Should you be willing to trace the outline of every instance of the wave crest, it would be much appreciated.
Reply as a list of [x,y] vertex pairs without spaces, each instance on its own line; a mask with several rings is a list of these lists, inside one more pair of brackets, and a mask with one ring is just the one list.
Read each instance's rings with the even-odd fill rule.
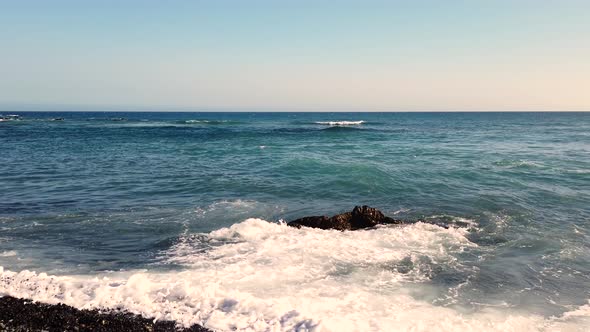
[[189,124],[194,124],[215,125],[225,125],[236,124],[240,124],[243,122],[231,120],[216,120],[196,119],[192,119],[190,120],[181,121],[180,123]]
[[319,121],[315,122],[316,124],[334,126],[351,126],[360,125],[366,122],[362,120],[359,121]]

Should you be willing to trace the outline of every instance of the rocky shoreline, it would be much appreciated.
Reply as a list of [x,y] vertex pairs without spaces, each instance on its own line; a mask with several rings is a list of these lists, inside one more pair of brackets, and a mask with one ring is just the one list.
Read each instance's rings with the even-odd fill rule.
[[0,331],[15,332],[34,332],[38,331],[59,332],[67,331],[134,332],[213,332],[208,329],[196,324],[188,328],[178,327],[175,321],[156,321],[152,318],[147,318],[129,313],[116,311],[80,310],[64,304],[51,305],[8,296],[0,297]]
[[[126,312],[118,311],[82,310],[63,304],[51,305],[8,296],[0,297],[0,331],[22,332],[27,331],[105,331],[154,332],[161,331],[212,332],[211,330],[196,324],[188,328],[178,327],[175,321],[156,321],[152,318],[148,318]],[[345,231],[351,231],[375,227],[379,225],[402,224],[407,222],[385,216],[380,210],[367,206],[355,206],[352,211],[335,215],[331,217],[323,216],[310,216],[297,219],[289,222],[288,226],[299,228],[307,227]]]

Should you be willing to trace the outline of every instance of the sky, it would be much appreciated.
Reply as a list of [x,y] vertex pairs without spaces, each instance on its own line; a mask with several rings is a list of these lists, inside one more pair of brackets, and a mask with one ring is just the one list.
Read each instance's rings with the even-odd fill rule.
[[80,0],[0,0],[0,105],[70,105],[100,108],[180,110],[184,109],[209,110],[430,111],[590,110],[590,0],[454,0],[370,1],[214,0],[208,1]]

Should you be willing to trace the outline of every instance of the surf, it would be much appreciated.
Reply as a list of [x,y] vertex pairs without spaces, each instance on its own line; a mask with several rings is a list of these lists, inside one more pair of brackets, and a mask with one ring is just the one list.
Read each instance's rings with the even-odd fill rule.
[[[438,290],[428,283],[440,269],[468,272],[470,268],[458,261],[455,255],[478,247],[467,238],[467,228],[445,228],[421,222],[401,227],[386,227],[350,232],[330,231],[306,228],[298,229],[260,219],[248,219],[242,222],[207,233],[186,234],[164,251],[150,269],[102,273],[94,275],[50,275],[26,270],[15,272],[0,267],[0,293],[53,304],[61,302],[82,309],[104,308],[125,310],[161,320],[173,320],[184,326],[199,324],[221,331],[367,331],[371,330],[426,331],[459,331],[467,329],[486,331],[542,331],[549,327],[564,327],[574,331],[587,321],[587,307],[581,306],[555,319],[501,307],[472,310],[451,305],[436,305],[432,298],[452,297],[452,292]],[[181,267],[173,270],[165,270],[170,265]]]

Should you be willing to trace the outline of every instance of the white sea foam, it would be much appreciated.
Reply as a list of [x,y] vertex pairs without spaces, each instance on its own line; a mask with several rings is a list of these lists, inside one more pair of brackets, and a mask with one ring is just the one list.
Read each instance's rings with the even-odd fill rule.
[[192,120],[188,120],[184,121],[184,123],[189,124],[193,124],[197,123],[202,124],[225,124],[238,123],[237,121],[227,120],[208,120],[200,119],[202,120],[196,119],[190,119]]
[[208,123],[211,121],[207,120],[186,120],[185,123]]
[[409,212],[411,210],[407,208],[402,208],[400,209],[399,209],[395,211],[391,214],[396,215],[397,215],[401,213]]
[[569,169],[564,171],[567,173],[584,174],[590,174],[590,169]]
[[465,231],[469,229],[477,229],[478,223],[473,219],[449,215],[442,214],[440,215],[434,215],[426,217],[425,220],[432,221],[439,221],[446,226],[457,227],[461,230]]
[[13,250],[9,250],[11,251],[6,251],[0,252],[0,257],[13,257],[17,255],[17,252]]
[[225,120],[187,120],[183,122],[190,124],[191,123],[203,123],[207,124],[212,123],[221,123],[228,122]]
[[364,123],[366,121],[360,120],[362,121],[322,121],[314,122],[317,124],[333,126],[343,126],[360,125]]
[[[197,236],[188,236],[162,254],[164,262],[180,264],[185,267],[182,271],[164,272],[160,270],[121,272],[97,276],[51,276],[30,271],[14,272],[0,268],[0,293],[51,303],[61,302],[81,308],[120,308],[159,319],[173,319],[186,326],[197,323],[222,331],[510,331],[582,331],[587,325],[588,307],[575,308],[561,317],[546,319],[540,316],[497,308],[489,308],[468,314],[454,308],[433,305],[429,300],[417,297],[414,291],[428,280],[429,268],[434,265],[455,269],[461,269],[456,253],[476,246],[466,239],[462,230],[453,228],[447,229],[423,223],[399,227],[383,227],[366,231],[345,232],[290,228],[283,224],[271,223],[258,219],[249,219],[233,226]],[[404,271],[399,269],[399,262],[411,262],[412,269]]]
[[545,167],[544,165],[537,162],[535,162],[527,160],[502,160],[494,163],[494,165],[509,168],[541,168]]

